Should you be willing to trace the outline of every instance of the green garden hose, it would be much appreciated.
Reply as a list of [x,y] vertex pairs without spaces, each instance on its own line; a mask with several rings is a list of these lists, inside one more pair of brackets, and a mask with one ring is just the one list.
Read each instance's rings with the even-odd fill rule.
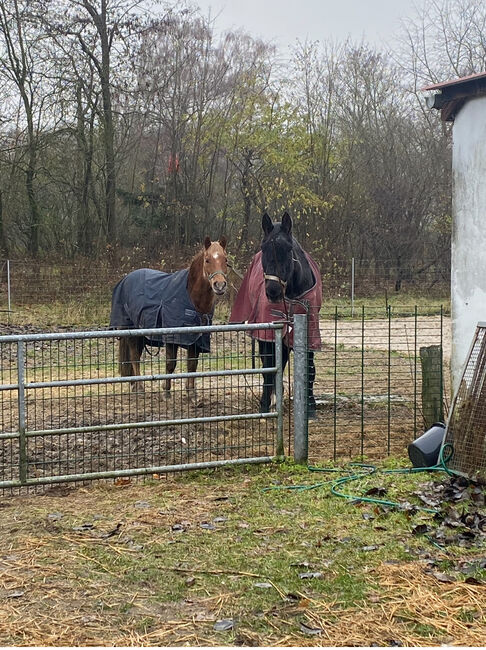
[[[349,463],[349,469],[334,469],[320,468],[313,466],[308,466],[307,469],[312,472],[333,473],[337,473],[348,472],[348,475],[343,477],[309,485],[298,485],[276,486],[266,488],[262,491],[279,490],[310,490],[322,487],[322,486],[331,485],[331,493],[336,496],[357,502],[364,502],[396,508],[402,507],[400,503],[383,499],[378,499],[370,497],[348,494],[337,489],[344,484],[364,478],[376,473],[389,474],[413,474],[421,472],[426,472],[443,471],[452,476],[457,476],[459,473],[447,467],[447,463],[451,460],[454,452],[453,447],[451,443],[446,443],[441,447],[437,464],[429,467],[412,467],[399,469],[385,470],[380,470],[374,465],[363,463]],[[435,514],[440,511],[422,506],[416,506],[419,510]],[[361,468],[363,471],[353,471],[355,467]]]

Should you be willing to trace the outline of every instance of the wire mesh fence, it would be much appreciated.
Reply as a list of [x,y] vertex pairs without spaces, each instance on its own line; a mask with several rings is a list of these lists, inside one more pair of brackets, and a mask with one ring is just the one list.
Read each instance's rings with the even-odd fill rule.
[[323,347],[315,356],[316,375],[313,389],[317,408],[317,418],[309,422],[309,456],[313,461],[328,458],[383,458],[391,454],[404,454],[409,443],[435,421],[444,419],[444,403],[447,407],[450,350],[444,343],[449,340],[449,332],[444,333],[445,321],[442,311],[437,315],[421,314],[416,307],[377,309],[362,307],[357,314],[344,313],[337,308],[321,311],[320,324]]
[[370,260],[354,258],[328,260],[327,263],[321,264],[323,284],[328,295],[333,296],[347,297],[351,299],[375,296],[399,294],[403,291],[409,291],[419,295],[432,295],[443,296],[449,294],[451,273],[450,254],[445,253],[436,258],[404,263],[400,263],[396,260],[388,259],[376,259]]
[[[197,466],[209,466],[243,460],[266,462],[277,453],[282,453],[282,390],[276,391],[280,402],[275,412],[260,414],[259,406],[263,371],[254,362],[250,340],[246,333],[252,325],[194,328],[212,334],[211,353],[200,355],[197,373],[185,372],[185,350],[179,349],[176,373],[168,375],[166,371],[165,347],[143,351],[139,376],[119,377],[117,337],[127,337],[135,332],[88,332],[0,337],[1,379],[0,487],[5,487],[154,473]],[[267,369],[281,386],[281,368],[276,365]],[[274,329],[278,342],[281,325],[262,325]],[[140,331],[136,334],[159,334],[170,330]],[[171,377],[170,392],[165,383]],[[191,378],[195,378],[195,388],[191,388]]]
[[[84,300],[87,296],[92,304],[104,305],[109,298],[111,289],[123,275],[144,265],[128,256],[122,262],[109,260],[99,261],[81,258],[64,263],[52,263],[35,260],[0,260],[0,309],[6,309],[9,302],[14,307],[43,303],[50,301],[66,302],[78,297]],[[375,295],[396,294],[403,290],[409,290],[426,295],[447,295],[450,287],[450,266],[445,262],[429,262],[416,267],[403,267],[390,260],[356,260],[350,258],[322,261],[321,267],[325,297],[345,297],[351,300]],[[160,269],[160,261],[156,263],[146,261],[145,265]],[[163,270],[168,271],[177,270],[170,265],[165,264]],[[238,283],[236,275],[233,280]]]

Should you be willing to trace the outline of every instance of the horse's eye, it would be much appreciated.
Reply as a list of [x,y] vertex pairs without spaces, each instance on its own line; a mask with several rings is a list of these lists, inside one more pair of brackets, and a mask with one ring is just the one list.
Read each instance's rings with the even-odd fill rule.
[[209,263],[209,259],[205,259],[205,263]]

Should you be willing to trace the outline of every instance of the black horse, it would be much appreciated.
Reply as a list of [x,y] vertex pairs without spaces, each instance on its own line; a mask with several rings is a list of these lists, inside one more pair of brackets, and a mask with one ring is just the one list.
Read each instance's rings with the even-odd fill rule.
[[[244,278],[234,304],[230,318],[231,322],[272,322],[281,318],[274,315],[277,309],[282,319],[290,322],[294,313],[308,313],[309,323],[308,391],[309,399],[309,417],[315,417],[316,405],[313,390],[315,375],[314,350],[320,348],[319,313],[322,301],[322,287],[319,269],[308,253],[306,253],[292,234],[292,219],[286,211],[280,223],[273,223],[266,212],[262,217],[263,238],[260,252],[256,254]],[[264,368],[275,366],[275,351],[274,332],[270,330],[263,330],[252,333],[259,342],[259,352]],[[261,412],[269,412],[275,391],[275,376],[271,374],[264,374],[261,402]],[[293,332],[289,328],[284,335],[283,360],[284,369],[293,343]]]

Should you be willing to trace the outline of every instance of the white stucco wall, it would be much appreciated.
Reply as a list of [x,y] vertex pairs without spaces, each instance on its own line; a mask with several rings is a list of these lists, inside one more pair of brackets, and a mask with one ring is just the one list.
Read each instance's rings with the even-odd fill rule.
[[453,129],[453,209],[451,307],[452,311],[452,367],[453,391],[457,389],[461,374],[477,323],[486,320],[486,97],[479,97],[468,100],[455,118]]

